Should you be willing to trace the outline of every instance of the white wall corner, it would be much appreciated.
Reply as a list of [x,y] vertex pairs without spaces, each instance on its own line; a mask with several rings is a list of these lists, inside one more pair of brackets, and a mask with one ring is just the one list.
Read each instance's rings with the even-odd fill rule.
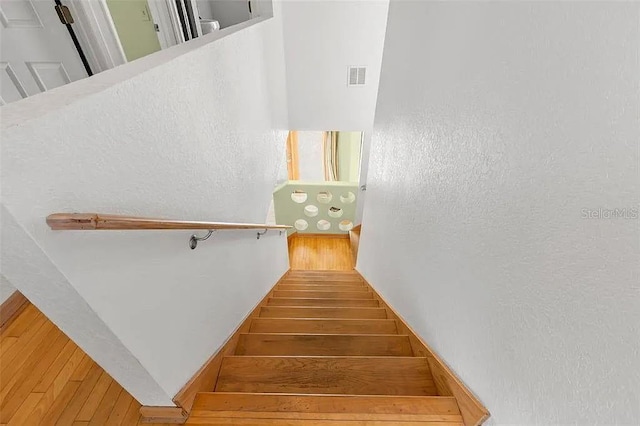
[[16,221],[3,203],[0,215],[3,242],[1,250],[1,265],[3,273],[11,282],[55,324],[143,405],[162,406],[170,406],[174,405],[170,397],[81,296],[31,237]]

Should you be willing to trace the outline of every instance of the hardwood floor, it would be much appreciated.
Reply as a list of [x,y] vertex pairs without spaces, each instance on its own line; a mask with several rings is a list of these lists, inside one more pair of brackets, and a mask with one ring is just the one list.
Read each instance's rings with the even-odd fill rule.
[[140,424],[139,403],[38,310],[34,305],[29,305],[13,320],[0,329],[0,425],[75,425],[79,426],[108,425],[134,426]]
[[353,270],[355,264],[348,235],[344,236],[319,236],[311,235],[295,234],[288,239],[289,250],[290,266],[292,270]]

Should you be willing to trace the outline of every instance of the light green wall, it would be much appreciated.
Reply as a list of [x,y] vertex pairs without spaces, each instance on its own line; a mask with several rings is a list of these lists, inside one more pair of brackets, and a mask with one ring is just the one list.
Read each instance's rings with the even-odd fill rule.
[[353,182],[359,182],[361,147],[362,132],[346,132],[340,131],[338,134],[338,175],[340,181]]
[[[347,221],[354,225],[357,202],[358,182],[320,182],[288,181],[275,188],[273,195],[275,214],[277,224],[295,226],[296,219],[304,219],[308,225],[308,229],[296,229],[288,230],[289,235],[294,232],[303,233],[338,234],[345,234],[349,230],[341,230],[339,226],[340,222]],[[304,191],[307,195],[307,199],[301,203],[294,202],[290,196],[295,191]],[[306,216],[304,209],[310,205],[317,207],[319,212],[314,216]],[[316,227],[319,220],[327,220],[331,225],[330,230],[321,230]],[[330,200],[323,199],[324,203],[318,199],[319,192],[327,191],[332,195]],[[330,216],[329,211],[332,206],[341,209],[341,216],[337,217]]]
[[131,61],[155,52],[161,49],[151,16],[148,5],[146,0],[106,0],[110,12],[126,56],[127,60]]

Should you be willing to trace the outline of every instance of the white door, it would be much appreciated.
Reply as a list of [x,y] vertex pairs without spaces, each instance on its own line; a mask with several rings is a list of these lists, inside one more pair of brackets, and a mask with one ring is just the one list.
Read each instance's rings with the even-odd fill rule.
[[66,28],[60,21],[54,8],[55,4],[53,0],[0,0],[0,104],[9,103],[88,76]]

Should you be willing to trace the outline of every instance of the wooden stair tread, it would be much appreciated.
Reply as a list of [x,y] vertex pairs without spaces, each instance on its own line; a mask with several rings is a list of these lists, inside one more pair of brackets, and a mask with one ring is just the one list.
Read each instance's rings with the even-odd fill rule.
[[395,320],[389,319],[312,319],[300,318],[296,319],[288,318],[253,318],[249,330],[252,333],[289,333],[324,334],[328,333],[335,334],[339,333],[350,334],[397,334],[397,328]]
[[373,299],[373,293],[367,290],[359,291],[326,291],[322,290],[314,291],[302,291],[296,290],[292,291],[280,290],[274,290],[271,297],[294,298],[332,298],[355,299]]
[[284,283],[278,284],[274,287],[274,290],[285,290],[292,291],[296,290],[301,291],[369,291],[369,288],[366,286],[358,284],[354,285],[344,285],[322,284],[289,284]]
[[271,425],[282,426],[386,426],[464,426],[463,421],[423,421],[373,420],[346,420],[342,419],[336,420],[306,419],[263,418],[248,418],[226,417],[218,418],[191,416],[185,424],[187,425],[214,426],[252,426],[263,425],[267,426]]
[[416,357],[310,357],[264,356],[230,356],[223,359],[215,391],[234,392],[287,393],[387,395],[437,395],[437,393],[426,358]]
[[383,308],[342,307],[293,307],[271,306],[263,306],[260,310],[260,317],[283,318],[333,318],[346,319],[350,318],[369,319],[387,319],[387,311]]
[[360,276],[355,270],[322,270],[300,269],[293,269],[288,271],[288,275],[297,275],[301,274],[312,275],[317,274],[324,275],[322,274],[344,275],[353,275]]
[[391,335],[371,335],[317,334],[313,335],[299,334],[264,334],[250,333],[240,335],[235,354],[240,355],[297,356],[402,356],[406,357],[413,355],[408,336],[395,334]]
[[288,278],[280,281],[278,285],[294,285],[317,286],[334,286],[347,287],[368,288],[364,282],[360,281],[347,280],[347,281],[334,280],[304,279],[294,279]]
[[443,426],[480,424],[489,416],[488,412],[433,352],[362,277],[355,271],[289,271],[274,286],[210,364],[207,374],[198,385],[199,391],[181,397],[192,408],[187,424],[198,425],[361,426],[381,425],[412,426],[420,425]]
[[220,392],[204,392],[197,395],[192,408],[196,413],[223,411],[262,412],[313,413],[354,413],[377,414],[390,414],[461,415],[454,396],[408,396],[386,395],[343,395],[309,394],[255,393]]
[[364,282],[360,276],[353,274],[346,275],[342,274],[290,274],[283,278],[283,281],[295,280],[302,281],[315,281],[320,282],[324,281],[341,282],[354,282],[364,284]]
[[279,297],[275,298],[270,298],[267,302],[267,306],[305,306],[328,307],[379,307],[379,302],[374,299],[342,299],[334,298],[336,299],[314,298],[284,298]]

